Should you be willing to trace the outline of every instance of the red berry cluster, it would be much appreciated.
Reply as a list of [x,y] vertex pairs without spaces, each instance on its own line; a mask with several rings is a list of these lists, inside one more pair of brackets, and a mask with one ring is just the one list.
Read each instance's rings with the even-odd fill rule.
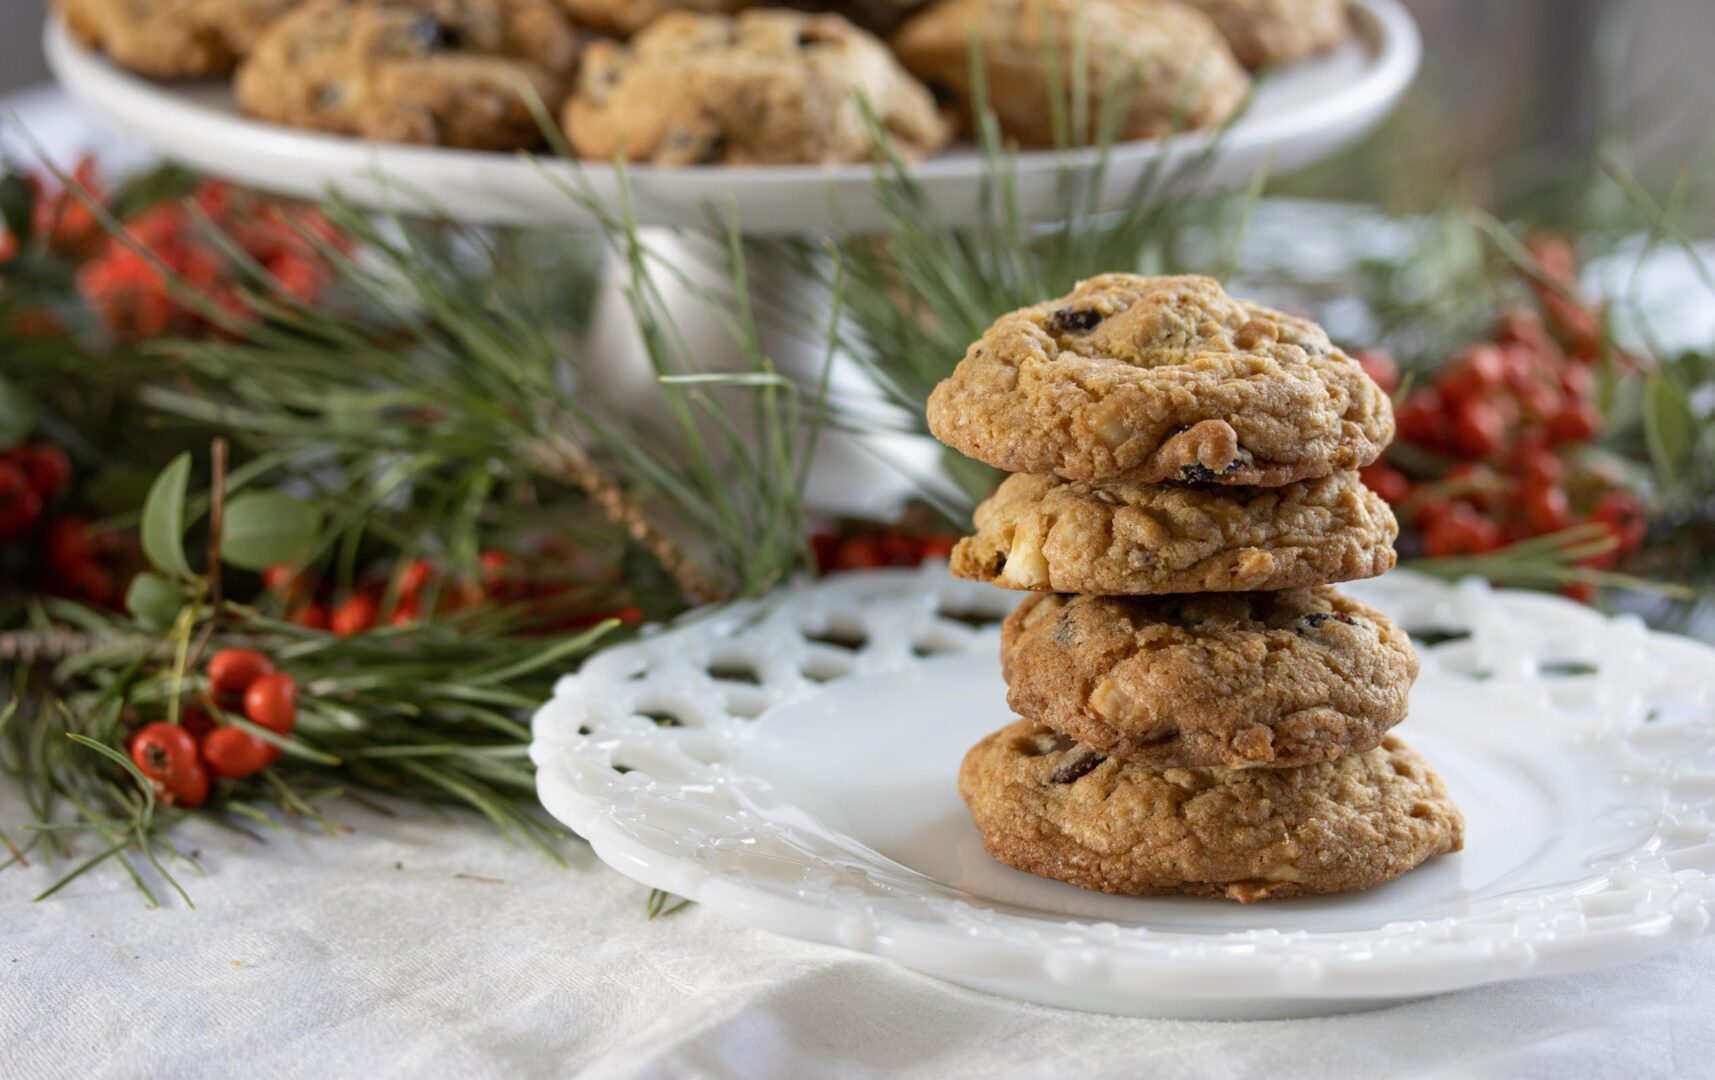
[[919,535],[899,529],[854,527],[840,532],[822,532],[812,535],[811,544],[818,571],[824,574],[837,571],[916,566],[931,559],[948,557],[957,539],[949,535]]
[[[176,200],[152,206],[126,224],[128,240],[150,252],[150,259],[119,238],[107,237],[76,273],[77,287],[84,300],[117,340],[135,342],[168,333],[189,333],[207,328],[206,320],[174,299],[156,262],[167,267],[209,301],[238,319],[251,320],[256,314],[237,292],[235,268],[227,254],[211,243],[204,224]],[[248,259],[266,270],[279,294],[304,302],[312,302],[331,280],[331,269],[305,235],[344,248],[342,234],[317,210],[289,205],[235,190],[220,181],[202,181],[190,198]]]
[[[139,730],[130,742],[131,759],[165,801],[188,807],[200,806],[207,798],[212,777],[239,780],[271,766],[282,754],[278,747],[235,725],[219,725],[206,709],[187,704],[177,724],[159,720]],[[276,671],[268,658],[254,649],[232,648],[216,652],[206,666],[208,693],[221,712],[240,711],[251,723],[278,736],[288,737],[295,726],[298,685],[288,674]]]
[[[320,583],[288,566],[272,566],[263,575],[264,588],[281,602],[288,620],[305,628],[328,631],[344,638],[365,633],[383,624],[399,627],[492,604],[545,600],[566,593],[572,586],[563,582],[533,580],[518,572],[510,555],[494,549],[481,553],[477,577],[448,577],[434,561],[420,557],[410,561],[391,574],[380,574],[330,605],[319,599]],[[645,614],[637,606],[624,606],[591,614],[582,614],[559,621],[551,630],[575,630],[612,618],[628,623],[641,622]],[[390,591],[394,601],[390,611],[383,608]]]
[[[1480,554],[1526,538],[1557,532],[1584,522],[1598,523],[1614,537],[1614,549],[1587,562],[1608,567],[1642,542],[1646,525],[1643,505],[1636,494],[1597,470],[1581,467],[1576,451],[1599,434],[1603,420],[1596,406],[1593,365],[1606,357],[1601,311],[1575,298],[1576,262],[1570,247],[1554,237],[1533,237],[1529,244],[1541,276],[1529,278],[1543,314],[1523,307],[1507,311],[1499,319],[1491,339],[1466,346],[1439,369],[1430,383],[1411,392],[1396,411],[1399,438],[1417,449],[1361,470],[1365,483],[1396,507],[1405,524],[1417,531],[1423,552],[1431,557]],[[1373,350],[1356,356],[1366,372],[1391,394],[1399,386],[1399,372],[1389,357]]]
[[49,443],[30,443],[0,452],[0,546],[16,546],[34,551],[36,558],[33,582],[38,591],[99,606],[116,607],[124,593],[120,568],[129,553],[121,535],[113,533],[92,534],[83,519],[50,511],[68,495],[73,468],[64,452]]
[[[99,246],[103,238],[103,228],[91,210],[69,190],[51,190],[40,176],[31,175],[23,178],[31,190],[30,229],[37,241],[52,252],[76,258],[88,255]],[[72,170],[72,180],[98,201],[105,201],[93,159],[84,156]],[[16,237],[0,223],[0,262],[9,261],[19,254],[20,246]]]
[[45,507],[70,481],[71,471],[70,462],[62,450],[49,444],[40,443],[17,446],[0,454],[0,542],[13,542],[31,537],[42,523]]

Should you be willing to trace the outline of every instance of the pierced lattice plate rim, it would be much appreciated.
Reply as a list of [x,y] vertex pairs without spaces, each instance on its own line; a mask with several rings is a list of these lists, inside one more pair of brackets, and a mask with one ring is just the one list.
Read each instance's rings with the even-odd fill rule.
[[[841,575],[684,620],[592,657],[535,716],[533,750],[543,804],[621,872],[767,930],[880,954],[953,981],[1056,1005],[1162,1015],[1277,1015],[1364,1005],[1516,977],[1577,971],[1635,958],[1708,929],[1715,888],[1715,649],[1551,596],[1444,583],[1402,571],[1344,587],[1420,633],[1426,668],[1404,733],[1440,768],[1451,755],[1469,759],[1463,805],[1476,842],[1481,821],[1503,815],[1509,855],[1488,844],[1458,872],[1428,866],[1374,894],[1421,876],[1427,890],[1247,906],[1097,897],[984,867],[947,818],[945,795],[931,780],[956,768],[931,721],[986,709],[976,732],[1000,727],[996,622],[1020,597],[929,568]],[[903,779],[863,756],[869,736],[894,749],[922,742],[938,760]],[[936,820],[910,835],[917,808]],[[958,861],[923,855],[961,845]]]

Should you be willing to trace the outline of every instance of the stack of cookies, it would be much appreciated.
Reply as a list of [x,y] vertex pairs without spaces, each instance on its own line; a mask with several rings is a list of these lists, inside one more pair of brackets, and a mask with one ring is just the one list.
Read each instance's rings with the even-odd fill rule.
[[1001,653],[1011,707],[1024,718],[982,740],[965,758],[958,785],[991,854],[1014,868],[1107,892],[1142,895],[1185,893],[1247,901],[1370,887],[1462,845],[1463,821],[1440,780],[1390,729],[1404,718],[1418,664],[1406,634],[1390,618],[1331,587],[1390,569],[1397,526],[1386,504],[1362,485],[1355,470],[1376,458],[1394,432],[1389,400],[1316,324],[1232,298],[1209,278],[1110,275],[1085,281],[1070,295],[998,319],[930,398],[929,426],[945,444],[1012,473],[976,512],[976,531],[952,553],[957,575],[1034,593],[1005,621]]

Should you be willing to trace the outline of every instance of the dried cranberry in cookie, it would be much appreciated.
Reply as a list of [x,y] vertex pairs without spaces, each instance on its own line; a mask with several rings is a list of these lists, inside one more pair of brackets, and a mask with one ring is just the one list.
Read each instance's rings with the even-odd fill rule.
[[1002,661],[1011,709],[1115,758],[1157,766],[1283,767],[1325,761],[1370,750],[1406,715],[1408,693],[1419,665],[1406,633],[1384,615],[1328,587],[1271,592],[1194,594],[1136,598],[1036,595],[1023,602],[1003,624]]
[[541,142],[541,129],[520,86],[528,86],[550,110],[558,109],[575,71],[578,42],[572,26],[553,0],[313,0],[270,27],[239,71],[234,85],[239,103],[249,113],[286,124],[377,140],[487,149],[523,148]]
[[965,454],[1008,472],[1055,473],[1066,479],[1147,483],[1169,481],[1275,486],[1369,464],[1394,434],[1389,398],[1314,323],[1231,297],[1210,277],[1107,274],[1082,282],[1072,294],[1001,316],[975,344],[928,400],[928,423],[936,438]]
[[587,50],[577,88],[564,113],[568,140],[580,156],[609,161],[619,154],[628,160],[665,165],[829,163],[864,161],[874,154],[872,131],[858,100],[866,101],[896,152],[918,158],[940,148],[949,134],[928,91],[902,69],[880,41],[837,15],[812,15],[780,10],[754,10],[730,17],[677,13],[663,16],[627,43],[598,42]]

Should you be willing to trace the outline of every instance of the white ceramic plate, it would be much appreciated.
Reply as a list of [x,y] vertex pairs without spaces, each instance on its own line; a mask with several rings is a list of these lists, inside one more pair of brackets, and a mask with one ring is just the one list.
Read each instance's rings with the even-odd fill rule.
[[1430,646],[1403,733],[1445,777],[1468,820],[1467,849],[1364,893],[1244,905],[1199,899],[1110,897],[1012,871],[987,856],[955,790],[956,769],[968,746],[1008,721],[994,629],[970,624],[1002,615],[1018,597],[929,568],[841,576],[678,624],[595,656],[535,716],[533,750],[544,805],[620,872],[765,930],[874,953],[963,985],[1056,1006],[1135,1015],[1238,1018],[1298,1015],[1358,1008],[1519,977],[1575,972],[1637,958],[1708,928],[1715,883],[1715,650],[1551,597],[1444,584],[1401,572],[1348,588],[1413,628],[1469,635]]
[[[431,207],[456,218],[478,223],[589,225],[590,215],[550,179],[569,180],[576,167],[564,162],[537,162],[502,153],[378,144],[268,124],[239,115],[226,81],[159,83],[126,72],[73,42],[57,21],[51,21],[44,41],[49,63],[67,92],[115,126],[181,163],[282,194],[316,198],[332,187],[367,205],[404,209]],[[1219,160],[1199,183],[1212,190],[1242,186],[1268,160],[1277,172],[1307,164],[1344,147],[1371,129],[1397,101],[1417,69],[1421,45],[1415,26],[1397,0],[1352,0],[1355,36],[1338,51],[1266,78],[1249,113],[1229,132]],[[884,224],[873,196],[874,174],[868,165],[834,167],[678,168],[635,167],[627,171],[636,218],[644,225],[706,225],[710,208],[736,212],[742,230],[755,234],[795,233],[823,228],[834,222],[861,232]],[[1101,206],[1116,207],[1134,198],[1139,182],[1157,168],[1163,176],[1207,150],[1211,136],[1191,133],[1173,139],[1133,142],[1116,147],[1101,186]],[[935,157],[912,170],[925,195],[951,225],[977,221],[982,170],[981,156],[966,147]],[[1036,152],[1019,156],[1017,178],[1019,205],[1026,217],[1043,221],[1057,215],[1067,171],[1091,155]],[[615,199],[620,185],[610,166],[583,168],[589,192],[603,201]]]

